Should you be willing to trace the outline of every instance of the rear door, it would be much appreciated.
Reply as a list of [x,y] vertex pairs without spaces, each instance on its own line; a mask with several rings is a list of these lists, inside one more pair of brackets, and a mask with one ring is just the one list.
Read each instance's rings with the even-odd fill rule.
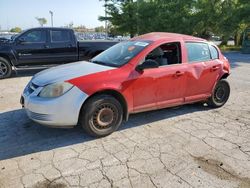
[[187,89],[185,95],[185,100],[188,101],[193,101],[205,98],[207,98],[211,93],[214,85],[219,76],[220,71],[222,68],[222,64],[220,60],[218,58],[218,53],[217,48],[213,46],[206,43],[200,42],[186,42],[186,46],[188,62],[187,83]]
[[50,56],[49,58],[51,62],[56,63],[60,63],[73,62],[78,60],[78,45],[76,39],[75,39],[73,31],[72,31],[68,29],[50,29],[49,32],[50,39],[49,37],[50,42],[48,47],[50,51]]

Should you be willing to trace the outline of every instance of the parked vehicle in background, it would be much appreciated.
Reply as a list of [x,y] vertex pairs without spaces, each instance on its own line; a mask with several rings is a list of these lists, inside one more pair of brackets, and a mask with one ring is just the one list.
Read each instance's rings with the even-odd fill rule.
[[166,33],[151,33],[136,37],[128,41],[117,44],[92,59],[91,62],[79,62],[66,65],[60,66],[40,72],[34,76],[26,87],[21,98],[21,104],[26,110],[29,117],[36,122],[47,125],[57,127],[66,127],[73,126],[80,124],[86,132],[93,136],[104,136],[109,134],[118,129],[122,121],[128,119],[128,114],[174,106],[201,101],[207,103],[212,107],[220,107],[224,105],[229,98],[230,88],[226,79],[229,75],[230,71],[230,66],[228,61],[216,46],[202,39],[180,34]]
[[118,42],[111,41],[83,41],[79,42],[76,38],[72,29],[64,28],[56,28],[43,27],[39,28],[35,28],[27,30],[17,35],[11,39],[0,42],[0,78],[6,78],[11,76],[12,70],[17,70],[20,68],[26,68],[43,66],[61,64],[83,60],[88,60],[112,46]]
[[221,41],[221,37],[220,36],[212,35],[210,38],[211,41]]
[[247,29],[246,29],[243,35],[242,48],[242,53],[250,53],[250,28],[249,28]]

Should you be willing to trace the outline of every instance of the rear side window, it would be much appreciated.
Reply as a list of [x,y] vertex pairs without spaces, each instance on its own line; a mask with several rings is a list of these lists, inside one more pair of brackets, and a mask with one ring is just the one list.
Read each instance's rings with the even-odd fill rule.
[[211,54],[211,58],[214,59],[219,59],[219,56],[218,51],[214,46],[210,45],[209,46],[210,52]]
[[54,42],[66,42],[71,41],[70,38],[70,33],[69,31],[61,30],[55,30],[51,31],[51,41]]
[[211,59],[208,44],[204,43],[192,42],[187,42],[186,45],[187,50],[188,54],[188,60],[190,63],[195,62],[203,61],[207,61]]

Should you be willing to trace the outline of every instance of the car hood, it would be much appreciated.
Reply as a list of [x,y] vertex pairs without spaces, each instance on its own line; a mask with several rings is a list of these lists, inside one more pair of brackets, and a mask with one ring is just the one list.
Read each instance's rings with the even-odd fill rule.
[[0,38],[0,46],[11,46],[11,44],[14,43],[10,40],[6,39],[7,40],[1,40]]
[[44,86],[52,83],[61,82],[75,78],[91,74],[109,70],[114,69],[116,68],[112,67],[100,65],[85,61],[79,61],[81,62],[71,63],[54,67],[40,72],[35,75],[32,79],[32,83],[33,83],[39,86]]

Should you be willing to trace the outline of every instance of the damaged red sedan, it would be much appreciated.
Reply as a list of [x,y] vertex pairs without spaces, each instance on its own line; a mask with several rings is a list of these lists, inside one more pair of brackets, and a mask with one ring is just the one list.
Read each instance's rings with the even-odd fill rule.
[[128,119],[129,114],[139,112],[197,102],[205,102],[212,107],[220,107],[224,105],[229,98],[230,90],[229,84],[226,80],[230,73],[230,66],[228,61],[216,46],[203,39],[185,35],[170,33],[149,33],[115,45],[97,56],[89,62],[78,62],[60,66],[43,71],[34,76],[25,89],[21,99],[22,104],[26,110],[29,117],[33,120],[39,123],[56,127],[65,127],[74,126],[80,124],[88,134],[95,136],[104,136],[109,134],[118,129],[122,121]]

